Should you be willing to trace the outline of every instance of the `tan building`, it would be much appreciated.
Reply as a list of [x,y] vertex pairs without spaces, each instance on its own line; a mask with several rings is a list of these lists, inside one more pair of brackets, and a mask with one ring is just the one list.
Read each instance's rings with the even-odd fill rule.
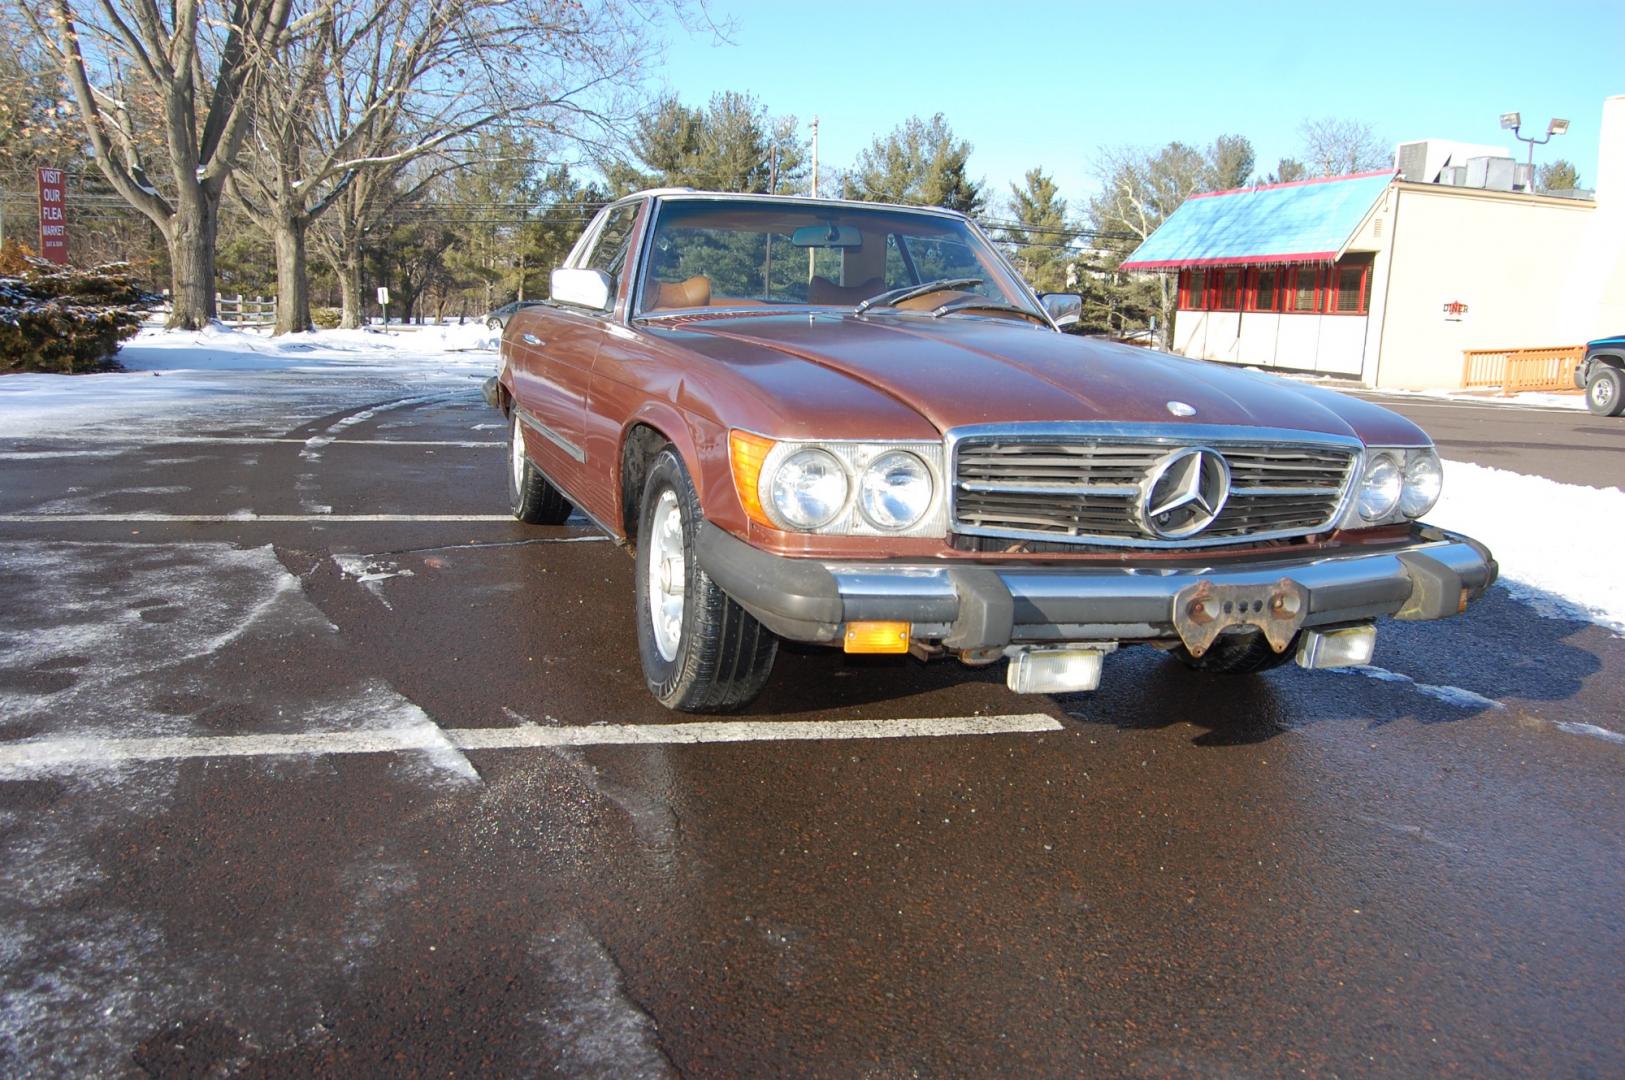
[[1123,269],[1179,273],[1179,298],[1173,348],[1184,355],[1273,369],[1313,372],[1355,379],[1369,386],[1402,389],[1452,388],[1462,385],[1465,350],[1564,347],[1625,330],[1625,95],[1604,102],[1597,185],[1593,198],[1561,197],[1507,189],[1527,179],[1508,160],[1483,156],[1455,163],[1446,154],[1434,175],[1408,179],[1386,172],[1200,195],[1185,202],[1123,265]]

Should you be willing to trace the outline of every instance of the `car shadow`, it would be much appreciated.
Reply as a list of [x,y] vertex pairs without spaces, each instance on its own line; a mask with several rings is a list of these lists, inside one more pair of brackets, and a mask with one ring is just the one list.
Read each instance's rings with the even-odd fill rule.
[[[1437,622],[1380,621],[1374,664],[1364,669],[1307,671],[1291,665],[1260,674],[1227,676],[1192,671],[1173,658],[1152,649],[1128,649],[1110,658],[1100,692],[1058,696],[1054,700],[1073,721],[1125,730],[1162,728],[1186,722],[1204,730],[1192,743],[1209,747],[1259,743],[1296,728],[1323,722],[1358,722],[1374,729],[1403,719],[1422,724],[1454,723],[1503,708],[1506,701],[1556,702],[1572,698],[1603,662],[1580,638],[1607,633],[1583,618],[1546,616],[1497,585],[1464,615]],[[1534,599],[1553,612],[1567,607],[1560,598]]]

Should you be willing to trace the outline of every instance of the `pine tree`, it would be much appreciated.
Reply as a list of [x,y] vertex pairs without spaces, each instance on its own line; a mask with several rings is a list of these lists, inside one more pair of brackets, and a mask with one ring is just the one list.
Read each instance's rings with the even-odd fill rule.
[[966,141],[956,139],[944,116],[940,112],[927,121],[914,116],[861,152],[856,167],[844,178],[843,189],[848,198],[918,205],[938,206],[973,214],[979,212],[985,204],[984,184],[967,176],[968,157],[973,147]]
[[1067,229],[1067,201],[1060,196],[1053,179],[1039,167],[1026,171],[1024,185],[1010,184],[1009,212],[1018,224],[1001,229],[1004,239],[1015,246],[1014,260],[1027,282],[1040,292],[1064,291],[1067,287],[1068,246],[1074,234]]

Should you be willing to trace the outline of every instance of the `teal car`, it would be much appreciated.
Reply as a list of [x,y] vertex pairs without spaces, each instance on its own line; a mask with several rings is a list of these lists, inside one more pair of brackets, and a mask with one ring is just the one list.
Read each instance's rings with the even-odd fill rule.
[[1625,335],[1614,335],[1587,342],[1584,358],[1575,371],[1575,385],[1585,391],[1588,409],[1594,414],[1604,416],[1619,416],[1625,413]]

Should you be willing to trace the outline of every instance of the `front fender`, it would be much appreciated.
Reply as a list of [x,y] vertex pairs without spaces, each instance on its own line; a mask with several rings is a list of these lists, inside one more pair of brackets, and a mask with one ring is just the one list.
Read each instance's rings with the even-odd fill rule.
[[[684,412],[667,401],[651,400],[642,404],[622,426],[619,445],[623,450],[636,427],[647,427],[659,432],[672,446],[689,470],[701,506],[707,519],[722,528],[742,534],[747,531],[748,523],[733,486],[729,453],[727,429],[713,421]],[[616,455],[614,469],[614,490],[623,490],[626,455],[622,452]]]

